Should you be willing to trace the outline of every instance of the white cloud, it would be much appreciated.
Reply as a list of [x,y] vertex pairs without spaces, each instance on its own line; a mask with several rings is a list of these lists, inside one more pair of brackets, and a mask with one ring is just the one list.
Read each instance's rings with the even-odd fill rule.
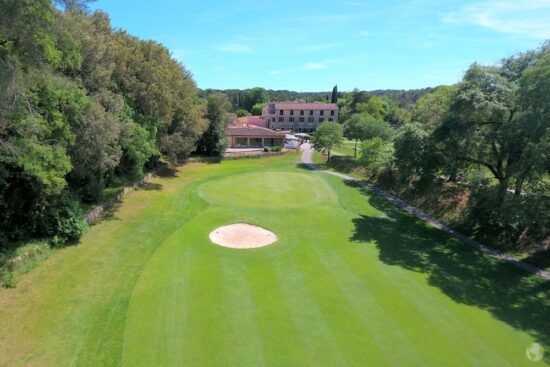
[[323,69],[327,66],[326,65],[325,63],[308,63],[305,65],[305,69],[310,70],[316,70]]
[[252,53],[253,51],[251,47],[245,44],[235,43],[228,43],[220,45],[217,49],[217,50],[221,52],[236,53]]
[[442,21],[449,24],[474,24],[501,33],[506,33],[526,36],[541,39],[550,38],[550,0],[531,0],[527,1],[509,0],[491,0],[487,1],[473,3],[463,7],[457,11],[441,15]]
[[172,50],[172,54],[175,59],[180,60],[188,56],[196,54],[200,52],[201,51],[195,50],[186,49],[178,48],[180,49],[176,49]]

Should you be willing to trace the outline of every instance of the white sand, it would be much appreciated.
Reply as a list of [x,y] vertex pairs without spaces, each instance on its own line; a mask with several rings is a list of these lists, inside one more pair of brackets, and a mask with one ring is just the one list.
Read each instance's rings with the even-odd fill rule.
[[216,229],[209,234],[209,237],[212,242],[221,246],[232,248],[243,249],[257,248],[269,245],[277,241],[277,236],[272,232],[260,227],[243,223],[238,223],[220,227]]

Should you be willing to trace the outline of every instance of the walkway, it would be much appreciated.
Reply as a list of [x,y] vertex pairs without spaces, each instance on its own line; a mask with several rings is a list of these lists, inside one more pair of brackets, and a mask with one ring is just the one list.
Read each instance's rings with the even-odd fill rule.
[[306,143],[301,146],[302,154],[301,161],[311,169],[342,178],[344,180],[357,182],[362,186],[367,187],[368,189],[385,198],[396,206],[408,212],[430,224],[434,227],[466,243],[483,252],[491,255],[502,261],[508,262],[522,269],[539,276],[550,281],[550,272],[538,268],[532,265],[523,262],[513,257],[499,252],[491,247],[482,244],[448,227],[439,221],[402,200],[365,181],[360,180],[344,174],[327,170],[321,170],[318,165],[314,164],[312,160],[312,155],[313,149],[309,143]]

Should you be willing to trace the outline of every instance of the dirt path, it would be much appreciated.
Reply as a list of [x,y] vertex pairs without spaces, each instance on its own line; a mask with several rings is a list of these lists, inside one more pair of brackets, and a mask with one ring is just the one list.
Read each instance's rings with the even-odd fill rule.
[[523,262],[511,256],[499,252],[491,247],[482,244],[468,237],[467,236],[448,227],[436,219],[430,216],[419,209],[410,205],[404,201],[365,181],[360,180],[344,174],[327,170],[321,170],[318,165],[314,164],[312,160],[312,155],[313,149],[309,143],[306,143],[301,146],[302,153],[301,162],[310,168],[310,169],[320,171],[324,173],[339,177],[345,180],[357,182],[362,186],[367,187],[368,189],[385,198],[396,206],[412,214],[430,224],[434,227],[466,243],[483,252],[491,255],[502,261],[508,262],[522,269],[539,276],[550,281],[550,272],[538,268],[532,265]]

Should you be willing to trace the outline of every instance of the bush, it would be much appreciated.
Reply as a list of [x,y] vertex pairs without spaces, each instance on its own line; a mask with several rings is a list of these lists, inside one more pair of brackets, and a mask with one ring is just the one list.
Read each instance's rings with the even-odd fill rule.
[[17,276],[14,272],[5,270],[3,270],[0,274],[0,280],[2,281],[2,285],[6,288],[15,288],[18,282],[18,280]]
[[264,152],[270,152],[271,150],[271,148],[267,146],[266,145],[263,149]]
[[282,149],[282,147],[280,146],[273,146],[271,149],[272,152],[280,152]]
[[84,215],[77,200],[69,197],[64,197],[51,206],[48,211],[48,215],[46,216],[44,225],[46,234],[52,237],[51,244],[52,247],[58,247],[69,242],[76,242],[85,232],[87,228],[87,225],[84,219]]

